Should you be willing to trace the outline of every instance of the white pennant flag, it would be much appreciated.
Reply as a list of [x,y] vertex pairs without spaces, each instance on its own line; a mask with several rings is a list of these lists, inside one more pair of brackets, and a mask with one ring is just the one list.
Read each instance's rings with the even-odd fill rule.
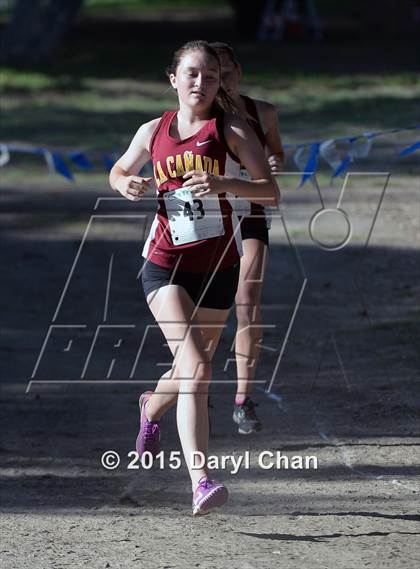
[[368,133],[362,136],[352,140],[351,143],[351,147],[349,151],[350,156],[354,159],[357,158],[366,158],[369,154],[373,144],[373,137]]
[[0,167],[2,167],[6,165],[10,160],[10,154],[8,148],[5,144],[0,144]]
[[325,161],[327,162],[334,172],[335,172],[341,163],[342,159],[336,145],[335,139],[328,139],[321,143],[320,148],[320,154]]

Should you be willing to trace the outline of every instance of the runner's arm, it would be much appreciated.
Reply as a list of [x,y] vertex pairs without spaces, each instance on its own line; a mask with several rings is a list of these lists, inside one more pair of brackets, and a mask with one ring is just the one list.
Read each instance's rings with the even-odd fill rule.
[[253,129],[243,120],[235,116],[231,116],[225,122],[225,135],[226,141],[233,153],[239,158],[240,162],[246,169],[252,179],[251,181],[233,178],[230,179],[231,187],[228,191],[238,196],[259,204],[267,206],[277,206],[280,199],[280,195],[278,187],[271,175],[269,166],[263,149]]
[[153,178],[146,178],[138,176],[138,173],[141,169],[150,159],[150,142],[154,131],[160,119],[155,119],[142,125],[133,138],[127,150],[117,161],[112,168],[109,177],[110,184],[113,189],[119,191],[123,196],[132,201],[137,201],[148,189],[152,189],[154,185],[152,182]]
[[266,141],[266,146],[265,150],[272,174],[274,174],[282,171],[284,165],[285,157],[279,128],[277,110],[275,106],[270,103],[261,101],[255,101],[262,117]]

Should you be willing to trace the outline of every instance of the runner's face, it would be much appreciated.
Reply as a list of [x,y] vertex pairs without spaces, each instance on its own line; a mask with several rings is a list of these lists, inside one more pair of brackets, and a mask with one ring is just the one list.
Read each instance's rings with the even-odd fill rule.
[[221,75],[222,85],[225,90],[232,98],[236,98],[239,94],[239,86],[241,74],[240,71],[240,67],[233,62],[230,58],[224,51],[220,51],[219,55],[221,66]]
[[194,108],[206,108],[211,106],[215,98],[220,86],[220,71],[218,62],[215,58],[200,51],[193,51],[187,53],[181,60],[177,68],[175,75],[170,75],[171,85],[177,89],[179,100],[188,106]]

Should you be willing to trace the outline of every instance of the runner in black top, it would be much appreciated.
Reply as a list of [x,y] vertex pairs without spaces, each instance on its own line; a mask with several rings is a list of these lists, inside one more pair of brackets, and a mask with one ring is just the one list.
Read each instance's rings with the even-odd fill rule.
[[[255,404],[250,397],[260,352],[262,337],[260,302],[268,250],[268,231],[270,223],[269,214],[262,205],[251,203],[242,199],[237,199],[237,214],[242,215],[241,226],[241,233],[243,241],[243,255],[241,259],[240,277],[236,297],[237,332],[235,342],[238,381],[234,407],[233,419],[238,425],[239,434],[247,434],[261,430],[261,423],[255,412]],[[221,62],[222,84],[228,94],[234,101],[242,116],[252,127],[264,149],[273,175],[283,170],[284,154],[278,125],[277,110],[272,104],[241,95],[240,91],[241,67],[231,47],[227,43],[216,42],[211,44],[218,54]],[[246,169],[242,168],[240,172],[241,177],[248,179]]]

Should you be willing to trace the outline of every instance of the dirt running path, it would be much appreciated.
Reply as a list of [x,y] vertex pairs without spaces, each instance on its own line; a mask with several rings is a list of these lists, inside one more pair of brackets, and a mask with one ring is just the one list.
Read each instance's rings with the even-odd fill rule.
[[[308,236],[309,217],[320,207],[315,190],[284,191],[283,219],[273,223],[270,261],[264,294],[264,321],[273,327],[266,330],[259,379],[269,381],[278,362],[271,398],[258,389],[255,396],[265,428],[261,434],[247,438],[237,435],[231,419],[233,384],[220,382],[235,379],[232,364],[223,371],[233,337],[234,322],[231,318],[216,357],[213,393],[211,454],[224,455],[249,455],[250,467],[233,476],[227,468],[216,473],[230,488],[231,500],[219,513],[196,520],[190,514],[191,494],[186,469],[127,470],[127,453],[133,448],[137,424],[137,396],[143,385],[122,382],[132,350],[116,364],[108,382],[97,383],[109,370],[109,348],[113,335],[102,337],[84,375],[95,383],[74,383],[97,325],[103,323],[110,254],[115,254],[106,323],[136,326],[137,331],[153,323],[133,277],[139,269],[139,232],[125,220],[107,218],[93,226],[54,323],[55,313],[97,196],[110,196],[101,186],[66,188],[34,183],[18,188],[7,182],[3,194],[2,264],[1,419],[1,532],[0,561],[3,568],[183,568],[187,567],[239,569],[286,567],[356,568],[363,567],[415,568],[420,560],[419,471],[419,319],[418,182],[413,177],[395,177],[388,188],[367,250],[364,246],[382,187],[372,180],[351,190],[343,205],[354,223],[352,240],[341,252],[324,252]],[[258,454],[267,449],[290,457],[317,456],[318,469],[261,469]],[[77,333],[73,360],[65,333],[52,335],[34,377],[47,380],[27,387],[49,328],[52,323],[87,326]],[[138,370],[138,379],[154,377],[157,362],[167,361],[158,334],[152,335]],[[343,218],[333,216],[316,233],[321,240],[331,242],[344,231]],[[172,412],[164,420],[163,450],[180,450]],[[119,468],[109,472],[100,465],[102,453],[112,449],[122,456]],[[100,213],[127,215],[126,205],[106,203]],[[300,291],[303,296],[292,327],[288,329]],[[123,329],[128,346],[132,347],[129,329]],[[68,383],[51,383],[67,374]],[[333,200],[337,187],[328,194],[329,205]],[[145,213],[142,205],[135,214]]]

